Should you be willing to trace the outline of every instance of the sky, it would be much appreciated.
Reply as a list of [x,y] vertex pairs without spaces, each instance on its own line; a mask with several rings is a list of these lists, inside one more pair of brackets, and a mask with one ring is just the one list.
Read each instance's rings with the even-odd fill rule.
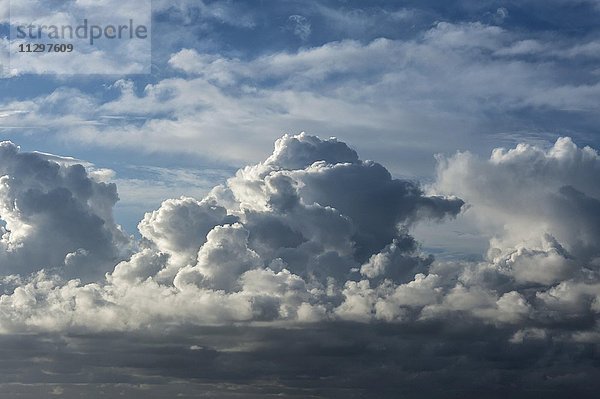
[[[600,337],[600,66],[600,4],[597,0],[445,1],[284,1],[116,0],[86,1],[0,0],[0,368],[2,397],[280,397],[350,398],[591,397],[598,390]],[[149,29],[148,40],[99,40],[94,46],[76,41],[72,53],[17,53],[16,28],[20,23],[75,24],[85,18],[105,24],[126,23],[130,15]]]

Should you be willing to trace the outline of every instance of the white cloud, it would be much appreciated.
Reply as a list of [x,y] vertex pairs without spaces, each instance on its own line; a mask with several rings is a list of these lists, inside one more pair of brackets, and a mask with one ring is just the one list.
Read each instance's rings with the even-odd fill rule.
[[[455,197],[426,196],[416,183],[392,178],[382,165],[360,159],[355,151],[336,139],[324,140],[303,134],[278,139],[273,154],[260,164],[246,166],[200,201],[187,197],[164,201],[158,210],[148,213],[139,226],[142,237],[136,252],[96,282],[87,283],[41,271],[28,276],[30,269],[18,269],[22,275],[3,278],[0,300],[0,323],[5,333],[34,332],[85,332],[185,330],[189,326],[228,325],[232,323],[262,323],[306,328],[310,325],[333,326],[340,322],[381,323],[419,330],[432,325],[455,326],[457,319],[474,329],[485,328],[495,337],[513,345],[554,337],[567,342],[595,342],[598,333],[595,321],[599,308],[597,247],[593,220],[597,207],[585,205],[599,193],[594,176],[598,156],[592,149],[576,147],[569,139],[560,139],[551,149],[520,145],[511,150],[496,150],[487,161],[462,152],[440,162],[436,187],[440,192],[464,196],[469,208],[462,217],[477,217],[484,231],[501,224],[485,262],[438,262],[423,253],[407,229],[423,218],[441,219],[457,215],[464,203]],[[5,167],[6,180],[28,182],[27,187],[49,184],[68,187],[75,196],[80,185],[69,185],[71,170],[80,170],[67,158],[38,154],[20,154],[13,145],[4,144],[3,163],[19,157],[19,168]],[[78,277],[97,247],[73,246],[62,256],[70,274]],[[113,204],[90,198],[86,212],[107,217]],[[82,166],[78,181],[98,190],[111,186],[88,178]],[[6,230],[28,218],[14,212]],[[83,227],[87,216],[63,209]],[[54,235],[72,241],[78,239],[57,228]],[[6,204],[12,202],[11,185],[3,197]],[[564,200],[560,198],[567,182],[572,189]],[[37,245],[23,229],[27,245]],[[49,247],[61,255],[62,247]],[[573,233],[574,227],[589,235]],[[518,208],[505,202],[508,196]]]
[[[274,153],[262,163],[244,168],[201,201],[186,197],[164,201],[158,210],[148,213],[138,226],[142,236],[139,252],[117,265],[105,283],[81,284],[76,279],[63,284],[41,272],[14,288],[13,294],[2,297],[6,306],[22,309],[22,313],[10,311],[11,324],[26,329],[57,330],[70,327],[97,330],[134,328],[157,318],[183,321],[186,310],[166,315],[168,307],[191,295],[199,297],[192,302],[210,304],[219,300],[223,305],[192,318],[200,322],[257,319],[317,320],[339,304],[345,292],[339,290],[351,274],[356,275],[363,260],[389,256],[383,269],[373,276],[379,282],[385,277],[397,280],[410,280],[412,271],[424,269],[432,260],[421,255],[405,228],[420,218],[439,219],[457,214],[463,202],[454,198],[426,197],[416,183],[392,179],[383,166],[370,161],[361,161],[355,151],[335,139],[325,140],[302,134],[297,136],[285,136],[277,141]],[[90,194],[102,189],[114,189],[113,185],[92,181],[82,166],[73,163],[72,159],[42,154],[19,154],[14,146],[6,144],[5,162],[20,156],[20,169],[6,168],[5,181],[22,180],[49,185],[42,177],[55,179],[54,185],[68,185],[75,170]],[[9,241],[29,239],[28,246],[37,246],[24,222],[29,218],[15,208],[12,213],[3,213]],[[78,268],[90,264],[90,257],[100,250],[94,247],[72,246],[63,256],[70,275],[79,277]],[[88,213],[102,215],[108,228],[112,222],[111,211],[117,197],[115,191],[111,203],[85,196]],[[84,229],[87,216],[69,209],[60,212]],[[81,231],[74,237],[58,229],[54,236],[70,242],[90,234]],[[61,306],[61,311],[53,316],[45,314],[45,306]],[[158,302],[142,305],[140,301],[153,295]],[[31,270],[22,266],[11,271],[27,275]],[[15,203],[8,190],[4,196],[6,204]],[[143,316],[131,317],[130,312],[138,312],[143,305]],[[39,224],[30,223],[32,231],[39,230]],[[85,312],[92,306],[97,308],[91,315]]]
[[311,33],[311,25],[309,20],[305,17],[301,15],[295,15],[297,14],[288,16],[288,27],[292,32],[295,35],[302,40],[305,41],[308,39]]
[[[600,232],[597,227],[598,214],[595,210],[600,196],[600,187],[597,182],[597,177],[600,172],[600,155],[590,147],[579,148],[568,138],[561,138],[549,149],[522,144],[511,150],[499,149],[494,150],[489,160],[483,160],[468,153],[459,153],[449,159],[441,158],[436,187],[442,193],[457,193],[472,206],[467,212],[480,222],[482,227],[493,232],[491,257],[503,256],[518,250],[517,246],[523,243],[525,248],[536,249],[565,257],[573,256],[587,263],[599,255],[597,244]],[[526,254],[521,250],[515,257],[530,256],[535,253]],[[500,252],[493,252],[496,247]]]
[[[10,2],[10,19],[11,41],[2,41],[3,51],[7,51],[10,45],[10,75],[31,73],[38,74],[73,75],[150,73],[151,49],[149,36],[151,36],[151,1],[126,2],[111,0],[93,1],[80,1],[57,4],[35,0],[16,1]],[[120,33],[111,39],[103,37],[91,43],[92,29],[96,29],[93,35],[98,35],[98,29],[103,31],[109,26]],[[141,39],[135,35],[131,40],[128,32],[130,19],[135,27],[144,25],[146,38]],[[17,51],[20,45],[31,45],[44,44],[43,51],[33,54],[29,52]],[[72,50],[67,53],[47,50],[49,44],[72,44]],[[76,29],[86,26],[85,38],[81,38]],[[51,27],[55,27],[58,39],[48,34],[53,31]],[[74,37],[69,29],[62,30],[62,26],[69,26],[75,33]],[[24,38],[17,30],[17,26],[27,34]],[[125,34],[118,26],[126,26]]]
[[[593,76],[583,79],[570,79],[552,60],[556,51],[590,54],[576,50],[577,45],[564,40],[557,43],[540,38],[527,38],[503,28],[477,23],[445,23],[439,23],[412,39],[401,40],[377,39],[367,43],[351,40],[327,43],[293,52],[278,52],[246,59],[185,48],[170,57],[169,66],[185,75],[163,79],[136,90],[131,82],[120,81],[111,88],[121,92],[117,98],[103,100],[72,90],[62,90],[27,101],[14,101],[3,104],[3,108],[28,112],[2,117],[3,126],[34,127],[55,133],[65,140],[111,148],[116,144],[138,150],[192,153],[223,162],[254,162],[265,155],[264,149],[282,132],[309,131],[327,132],[351,141],[370,156],[377,154],[398,173],[423,175],[424,164],[433,166],[428,154],[455,150],[455,146],[474,148],[488,145],[486,135],[514,132],[514,119],[523,108],[544,114],[548,109],[563,112],[589,112],[595,109],[599,92]],[[533,133],[540,134],[551,127],[542,120]],[[388,142],[388,153],[376,145],[381,141]],[[565,129],[554,124],[551,129]]]
[[192,198],[183,197],[178,200],[167,200],[163,202],[159,210],[148,213],[140,223],[138,229],[144,238],[151,241],[160,251],[170,254],[174,263],[180,267],[194,260],[198,250],[206,241],[207,234],[216,226],[237,221],[235,217],[228,217],[227,210],[213,201],[207,200],[200,202]]
[[0,256],[3,274],[20,273],[27,274],[45,268],[56,268],[61,274],[71,277],[96,278],[112,268],[116,260],[129,254],[129,239],[113,220],[112,209],[118,198],[115,185],[94,180],[81,164],[70,164],[72,160],[59,159],[60,163],[44,154],[30,153],[21,153],[18,147],[9,142],[2,142],[0,146],[0,213],[2,235]]
[[[49,271],[30,272],[26,267],[0,280],[0,322],[2,337],[24,333],[96,336],[119,331],[128,336],[147,334],[180,342],[190,352],[218,351],[220,357],[264,353],[265,345],[283,346],[273,352],[279,356],[299,344],[302,356],[311,356],[307,350],[315,345],[320,356],[328,342],[371,350],[404,354],[431,347],[431,334],[443,341],[435,349],[460,354],[461,360],[476,368],[482,355],[496,358],[500,351],[534,353],[538,360],[554,350],[550,341],[565,346],[598,343],[599,283],[597,244],[579,245],[582,235],[570,234],[574,221],[591,220],[598,207],[580,206],[594,199],[598,188],[592,179],[597,155],[562,138],[551,148],[520,146],[511,150],[496,150],[488,161],[463,153],[440,161],[437,190],[463,196],[469,203],[464,217],[477,214],[484,230],[505,223],[505,229],[498,229],[487,260],[479,262],[438,262],[422,253],[408,229],[418,219],[453,217],[464,203],[454,197],[426,196],[414,182],[393,179],[381,165],[360,159],[355,151],[336,139],[323,140],[304,134],[280,138],[272,155],[259,164],[246,166],[200,201],[187,197],[164,201],[158,210],[148,213],[139,226],[143,237],[136,252],[94,283],[62,278]],[[19,153],[13,144],[4,144],[1,162],[7,181],[27,182],[27,186],[67,187],[74,196],[83,185],[99,190],[109,185],[93,181],[72,159],[33,153]],[[64,256],[73,276],[88,273],[81,268],[99,249],[75,246]],[[566,182],[586,193],[574,194],[551,213],[539,204],[551,203]],[[86,202],[88,214],[107,215],[114,202],[105,203],[96,198]],[[87,215],[61,208],[62,203],[50,203],[83,229]],[[49,259],[64,249],[56,245],[42,247]],[[56,227],[53,236],[76,242],[77,238]],[[69,185],[72,170],[79,170],[79,185]],[[212,328],[222,329],[212,338],[197,333]],[[12,213],[11,226],[26,219],[25,215]],[[2,193],[4,203],[15,203],[9,195],[17,187]],[[24,232],[27,245],[40,244]],[[524,234],[518,229],[524,222],[531,228]],[[247,336],[234,335],[241,324]],[[4,250],[3,256],[16,256],[21,253]],[[508,195],[519,208],[505,203]],[[304,337],[295,343],[295,333]]]

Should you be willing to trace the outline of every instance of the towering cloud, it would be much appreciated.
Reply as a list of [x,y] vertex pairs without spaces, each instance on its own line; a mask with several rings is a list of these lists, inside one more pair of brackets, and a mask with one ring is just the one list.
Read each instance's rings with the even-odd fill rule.
[[[55,327],[70,323],[93,330],[109,328],[133,328],[156,318],[182,322],[187,319],[189,306],[221,303],[194,317],[198,323],[237,320],[318,320],[342,317],[351,300],[348,287],[369,285],[362,278],[372,279],[373,284],[391,284],[410,281],[416,273],[426,272],[433,259],[421,253],[407,229],[416,221],[426,218],[440,219],[457,216],[464,202],[454,197],[426,196],[417,183],[394,179],[381,164],[360,160],[356,152],[343,143],[302,134],[278,139],[273,154],[263,162],[241,169],[226,184],[217,187],[203,200],[184,198],[165,201],[159,209],[146,215],[138,226],[142,237],[138,251],[107,274],[107,280],[83,286],[75,281],[60,283],[62,277],[87,280],[96,273],[108,271],[107,262],[116,262],[128,240],[112,220],[111,209],[117,199],[116,186],[93,180],[82,165],[47,159],[42,154],[20,154],[14,145],[5,142],[3,157],[5,187],[3,194],[6,251],[2,254],[8,258],[6,273],[18,274],[27,282],[2,298],[7,306],[25,306],[27,312],[10,312],[11,322],[19,321],[30,327],[44,325],[36,317],[48,318],[45,312],[50,303],[62,298],[73,303],[52,317],[65,319],[49,324]],[[185,298],[191,304],[177,311],[165,311]],[[130,317],[138,306],[144,306],[143,320]],[[74,317],[99,311],[106,312],[110,317]],[[44,300],[30,302],[23,299],[24,292]],[[157,295],[157,302],[141,305],[149,295]],[[83,294],[97,299],[89,301],[75,300]],[[43,272],[27,280],[29,274],[44,268]]]
[[[299,134],[278,139],[273,154],[263,162],[243,168],[201,200],[186,197],[166,200],[157,211],[148,213],[138,226],[142,239],[133,246],[112,219],[111,210],[117,199],[115,185],[104,183],[72,160],[40,154],[20,153],[12,143],[2,143],[0,158],[3,232],[1,260],[4,273],[0,303],[0,325],[4,334],[28,332],[69,334],[75,332],[101,334],[124,330],[133,336],[167,332],[167,339],[188,342],[193,336],[212,345],[210,350],[195,344],[189,346],[210,359],[246,350],[248,364],[276,364],[291,375],[300,373],[295,362],[264,360],[276,352],[284,352],[320,366],[314,373],[325,373],[327,356],[348,350],[363,362],[383,361],[391,374],[381,378],[410,385],[427,378],[443,378],[469,385],[469,374],[486,364],[483,381],[497,381],[497,370],[513,363],[544,360],[543,373],[577,373],[585,379],[593,375],[593,357],[577,345],[597,345],[600,340],[597,317],[600,310],[599,155],[590,147],[580,148],[565,137],[548,149],[527,145],[495,150],[488,160],[464,152],[440,160],[434,189],[439,195],[426,195],[417,182],[394,179],[380,163],[364,161],[345,143]],[[427,219],[441,221],[451,217],[472,218],[490,238],[490,248],[482,262],[440,262],[423,252],[409,230],[414,224]],[[530,389],[552,389],[572,386],[572,378],[547,381],[526,363],[518,387]],[[219,340],[198,334],[198,326],[221,329]],[[304,329],[310,336],[300,339],[295,332],[282,332],[281,326]],[[394,363],[410,354],[422,368]],[[357,386],[369,386],[375,376],[356,375]],[[206,359],[213,369],[228,374],[231,370]],[[253,332],[240,332],[231,323],[241,323]],[[382,357],[382,347],[394,354],[393,359]],[[246,347],[235,346],[242,333]],[[289,347],[291,337],[298,340],[298,347]],[[342,374],[333,373],[332,379],[339,382]],[[468,343],[478,342],[479,353]]]
[[[554,332],[577,340],[597,342],[599,335],[597,322],[598,306],[600,299],[600,207],[600,155],[590,147],[579,148],[568,138],[560,138],[548,149],[522,144],[511,150],[495,149],[489,159],[483,160],[468,153],[460,153],[439,162],[437,188],[440,192],[460,194],[470,206],[464,215],[474,219],[491,237],[486,263],[460,267],[459,280],[465,286],[486,287],[506,299],[504,308],[515,315],[522,314],[520,321],[538,333]],[[528,335],[521,331],[514,336],[517,341]]]
[[443,192],[458,192],[472,206],[467,212],[477,220],[483,229],[491,232],[493,236],[488,254],[489,260],[500,267],[518,283],[533,283],[548,285],[570,278],[579,277],[584,270],[597,270],[600,263],[600,187],[598,179],[600,172],[600,155],[590,147],[579,148],[568,138],[561,138],[548,150],[522,144],[511,150],[499,149],[495,150],[489,160],[481,160],[468,153],[459,153],[449,159],[443,159],[439,166],[438,189]]

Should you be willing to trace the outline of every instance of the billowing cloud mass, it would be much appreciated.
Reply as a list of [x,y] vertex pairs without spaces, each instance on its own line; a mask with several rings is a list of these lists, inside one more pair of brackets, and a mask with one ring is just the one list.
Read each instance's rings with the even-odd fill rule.
[[[484,363],[493,365],[471,385],[495,383],[501,393],[503,372],[516,388],[559,389],[593,376],[594,351],[600,341],[600,329],[597,318],[600,308],[600,155],[590,147],[578,148],[569,138],[561,138],[550,148],[522,144],[510,150],[496,149],[488,160],[466,153],[439,158],[435,195],[427,195],[417,182],[394,179],[383,165],[362,159],[344,142],[301,134],[279,138],[272,155],[263,162],[245,167],[202,199],[185,197],[167,200],[138,224],[141,240],[132,244],[112,219],[111,209],[118,197],[115,186],[103,182],[82,166],[39,154],[20,153],[13,144],[4,142],[0,159],[3,232],[2,257],[4,295],[0,296],[0,324],[3,334],[23,333],[56,334],[164,333],[186,343],[192,335],[214,346],[191,345],[212,360],[216,353],[254,353],[259,358],[245,359],[250,364],[273,364],[273,353],[279,351],[312,361],[322,371],[335,351],[355,350],[358,358],[370,363],[386,349],[402,358],[411,355],[420,367],[382,356],[380,360],[389,369],[381,379],[411,384],[431,377],[461,385]],[[442,221],[456,217],[472,217],[492,238],[484,262],[440,262],[424,252],[409,230],[422,220]],[[233,344],[234,326],[261,327],[260,333]],[[206,335],[209,328],[232,327],[217,344]],[[353,382],[364,388],[377,378],[363,374]],[[515,383],[514,364],[527,361],[519,367],[530,369]],[[337,385],[344,374],[340,367],[327,373]],[[292,366],[279,372],[295,376],[302,372]],[[90,283],[91,269],[107,274]],[[232,370],[217,362],[213,370]],[[302,329],[310,336],[299,338]]]
[[[274,153],[262,163],[244,168],[202,200],[185,197],[165,201],[158,210],[148,213],[138,226],[142,236],[138,250],[111,270],[97,266],[93,270],[108,271],[105,280],[86,285],[65,278],[87,279],[96,259],[115,262],[128,240],[111,218],[111,209],[117,199],[116,186],[93,180],[82,165],[62,165],[37,154],[19,154],[15,145],[4,143],[3,162],[9,165],[4,172],[5,257],[16,259],[6,271],[20,284],[1,299],[10,310],[6,326],[44,331],[66,328],[90,330],[136,329],[160,319],[180,322],[211,323],[260,320],[312,321],[338,319],[396,318],[374,310],[375,304],[368,304],[361,315],[355,295],[373,296],[369,284],[396,284],[411,281],[417,272],[425,272],[434,259],[422,253],[407,229],[420,219],[440,220],[458,215],[464,202],[456,197],[426,196],[417,183],[394,179],[381,164],[360,160],[356,152],[336,139],[324,140],[303,134],[284,137],[277,141]],[[48,306],[61,308],[48,317]]]
[[112,208],[118,200],[116,185],[96,180],[86,172],[85,167],[68,159],[62,159],[37,153],[21,153],[18,147],[9,142],[1,142],[0,147],[0,230],[2,236],[0,243],[0,272],[5,275],[14,273],[26,275],[43,268],[48,270],[61,269],[60,275],[87,279],[100,277],[114,266],[114,262],[127,255],[129,239],[115,223],[112,214]]

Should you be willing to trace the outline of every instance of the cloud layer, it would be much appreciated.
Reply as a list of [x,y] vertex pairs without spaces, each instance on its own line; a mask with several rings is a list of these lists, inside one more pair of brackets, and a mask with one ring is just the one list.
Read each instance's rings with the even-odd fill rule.
[[[300,47],[270,49],[251,52],[245,44],[237,51],[216,51],[177,40],[177,45],[154,50],[160,54],[160,72],[150,78],[102,82],[93,92],[74,84],[63,84],[22,99],[7,97],[0,102],[3,109],[2,124],[16,134],[34,131],[54,134],[73,147],[90,145],[112,151],[125,148],[140,152],[189,154],[238,166],[262,158],[277,132],[326,131],[352,141],[361,151],[386,163],[394,172],[423,177],[433,165],[431,153],[454,151],[457,147],[485,153],[500,141],[514,143],[524,140],[534,142],[561,134],[592,142],[598,119],[595,111],[600,87],[595,69],[599,44],[596,33],[575,38],[563,32],[554,35],[507,26],[494,19],[517,20],[494,7],[488,19],[445,22],[448,18],[425,19],[419,9],[399,10],[396,14],[375,8],[368,13],[336,12],[323,7],[314,12],[327,19],[328,26],[349,25],[339,30],[349,33],[330,40],[316,40]],[[347,29],[362,30],[360,20],[383,21],[398,28],[409,29],[405,14],[418,22],[410,34],[385,34],[356,38]],[[174,5],[168,15],[187,29],[178,32],[188,38],[191,30],[185,17],[176,13]],[[220,19],[227,25],[240,18],[223,4]],[[218,18],[218,9],[201,7],[206,19]],[[278,32],[293,30],[286,15]],[[161,24],[156,23],[157,39],[162,32],[167,38],[175,33],[159,31]],[[249,30],[248,35],[259,34],[260,29]]]

